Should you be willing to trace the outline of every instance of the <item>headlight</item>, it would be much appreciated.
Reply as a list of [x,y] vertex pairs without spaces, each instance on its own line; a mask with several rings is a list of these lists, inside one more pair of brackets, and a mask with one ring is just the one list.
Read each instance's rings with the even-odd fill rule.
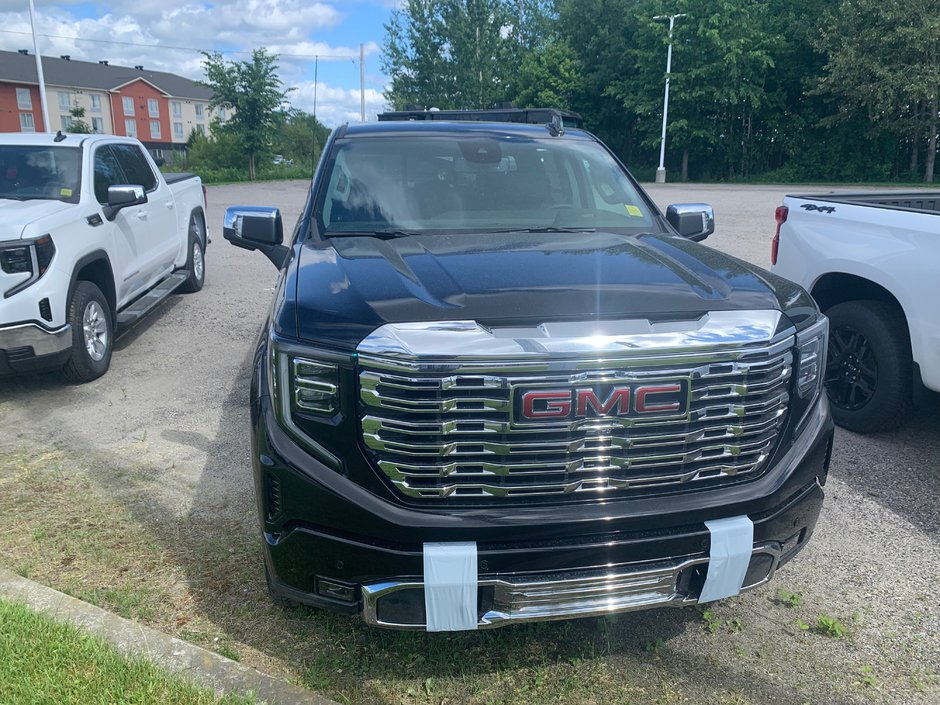
[[316,359],[317,351],[276,340],[272,337],[269,341],[269,380],[277,421],[293,438],[324,463],[336,469],[341,467],[340,460],[301,428],[300,424],[323,423],[325,431],[336,424],[340,410],[339,366],[335,363],[324,359]]
[[798,362],[797,377],[797,392],[801,398],[810,398],[818,394],[824,380],[827,349],[828,329],[829,325],[828,318],[820,314],[819,320],[803,331],[797,334]]
[[797,350],[795,391],[797,396],[795,407],[802,410],[797,428],[799,429],[822,390],[824,384],[827,353],[829,320],[821,314],[816,322],[797,334],[796,343]]
[[27,278],[4,292],[4,298],[8,298],[28,287],[44,275],[48,269],[55,254],[55,246],[50,235],[45,235],[35,240],[22,242],[0,248],[0,270],[8,274],[28,274]]

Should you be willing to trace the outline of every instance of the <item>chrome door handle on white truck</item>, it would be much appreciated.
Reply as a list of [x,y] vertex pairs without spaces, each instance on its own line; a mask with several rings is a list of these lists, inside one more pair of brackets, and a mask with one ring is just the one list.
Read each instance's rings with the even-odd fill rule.
[[163,176],[141,144],[136,139],[99,135],[59,135],[47,134],[3,134],[0,143],[0,375],[58,367],[71,381],[86,382],[103,375],[109,368],[115,333],[120,327],[130,325],[174,291],[199,291],[205,276],[204,254],[207,243],[205,195],[199,177],[189,173]]
[[940,315],[936,306],[940,297],[940,192],[921,191],[787,196],[776,212],[777,230],[772,245],[772,271],[806,287],[831,321],[826,374],[826,385],[836,422],[848,429],[864,433],[897,427],[912,404],[931,392],[940,392]]

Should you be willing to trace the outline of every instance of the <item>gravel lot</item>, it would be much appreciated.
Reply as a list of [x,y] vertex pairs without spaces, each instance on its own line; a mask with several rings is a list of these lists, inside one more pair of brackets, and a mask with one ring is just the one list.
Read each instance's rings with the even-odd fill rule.
[[[721,628],[723,639],[702,629],[699,614],[649,613],[619,617],[607,635],[608,653],[625,660],[618,667],[644,668],[648,661],[668,673],[673,689],[654,702],[715,702],[714,693],[729,693],[735,703],[939,702],[940,610],[936,601],[936,578],[940,555],[940,410],[922,411],[898,433],[864,437],[838,430],[824,511],[812,544],[768,586],[714,611],[745,623]],[[306,194],[305,181],[209,187],[209,226],[214,241],[207,251],[207,282],[200,294],[173,297],[145,321],[120,339],[108,375],[92,384],[69,387],[50,374],[0,381],[0,454],[47,447],[90,459],[86,472],[96,491],[120,499],[129,486],[147,489],[127,501],[130,512],[147,527],[173,518],[182,523],[222,522],[244,532],[256,531],[249,462],[247,395],[250,358],[269,304],[276,271],[263,256],[231,248],[220,235],[224,207],[238,203],[279,205],[289,228],[296,221]],[[661,207],[673,202],[708,202],[715,206],[718,229],[706,244],[763,266],[768,266],[774,209],[786,193],[816,188],[689,186],[668,184],[648,187]],[[288,674],[300,673],[302,664],[290,663],[277,648],[242,635],[257,663]],[[845,638],[830,639],[799,628],[799,620],[813,627],[819,616],[836,616],[849,632]],[[803,595],[803,606],[787,611],[775,597],[779,588]],[[653,649],[636,646],[637,632],[653,643]],[[209,618],[223,624],[225,615],[209,614]]]

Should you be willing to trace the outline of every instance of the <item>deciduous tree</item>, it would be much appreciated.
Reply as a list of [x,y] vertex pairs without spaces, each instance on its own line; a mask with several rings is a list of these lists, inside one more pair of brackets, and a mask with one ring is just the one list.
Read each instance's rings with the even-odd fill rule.
[[254,179],[256,175],[256,159],[269,149],[274,133],[277,113],[283,106],[287,92],[277,74],[277,57],[268,53],[263,49],[255,49],[249,61],[226,61],[221,54],[204,52],[205,85],[212,89],[213,97],[210,103],[211,108],[224,107],[233,109],[233,114],[228,121],[216,124],[213,128],[237,136],[248,160],[249,178]]

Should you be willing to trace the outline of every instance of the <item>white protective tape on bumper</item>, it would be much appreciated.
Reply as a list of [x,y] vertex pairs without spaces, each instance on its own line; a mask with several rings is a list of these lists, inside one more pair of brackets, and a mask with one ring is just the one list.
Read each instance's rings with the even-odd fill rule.
[[427,543],[423,544],[424,590],[426,617],[426,628],[428,632],[471,630],[477,629],[478,574],[477,569],[477,548],[475,542],[455,542],[451,543]]
[[753,540],[753,523],[746,515],[704,522],[710,533],[711,545],[706,580],[699,599],[700,603],[731,597],[739,593],[744,581],[752,554]]

